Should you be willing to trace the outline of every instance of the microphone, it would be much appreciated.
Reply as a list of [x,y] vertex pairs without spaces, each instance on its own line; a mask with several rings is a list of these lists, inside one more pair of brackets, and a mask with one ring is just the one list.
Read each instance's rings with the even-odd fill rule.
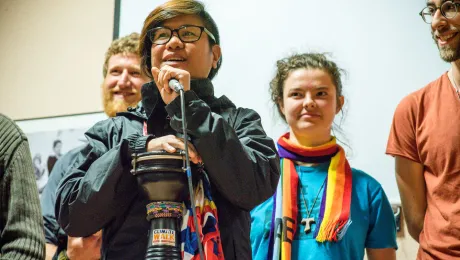
[[169,80],[169,84],[168,84],[171,89],[177,93],[179,93],[181,89],[182,90],[183,90],[183,86],[179,83],[179,81],[173,78]]

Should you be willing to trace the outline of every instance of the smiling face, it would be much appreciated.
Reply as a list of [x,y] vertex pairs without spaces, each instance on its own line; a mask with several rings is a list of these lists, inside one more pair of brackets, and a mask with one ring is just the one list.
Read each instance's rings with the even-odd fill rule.
[[[162,66],[167,65],[188,71],[192,78],[207,78],[212,68],[216,68],[221,54],[219,45],[210,46],[208,36],[204,31],[199,40],[191,43],[184,43],[179,39],[175,33],[168,43],[160,45],[152,44],[151,51],[151,62],[152,66],[161,69]],[[172,29],[176,29],[182,26],[188,25],[203,26],[205,25],[197,15],[182,15],[167,20],[160,26]]]
[[329,74],[320,69],[302,69],[304,68],[291,71],[285,81],[282,100],[279,103],[280,112],[284,115],[290,128],[290,139],[303,145],[310,146],[317,146],[330,141],[332,124],[335,116],[340,110],[344,101],[343,96],[337,98],[337,92]]
[[[460,27],[460,14],[458,14],[453,18],[448,19],[443,16],[439,10],[437,10],[433,17],[431,25],[431,30],[432,36],[439,50],[442,59],[447,62],[452,62],[458,60],[460,57],[460,33],[459,35]],[[427,2],[427,6],[435,8],[439,6],[446,1],[440,0],[433,0]],[[459,3],[460,1],[452,1],[455,3]]]
[[126,111],[129,106],[136,106],[141,99],[141,92],[140,90],[143,84],[147,83],[147,78],[141,75],[140,68],[140,60],[138,56],[134,54],[117,54],[110,57],[106,76],[102,85],[103,99],[104,110],[108,116],[113,117],[118,112]]

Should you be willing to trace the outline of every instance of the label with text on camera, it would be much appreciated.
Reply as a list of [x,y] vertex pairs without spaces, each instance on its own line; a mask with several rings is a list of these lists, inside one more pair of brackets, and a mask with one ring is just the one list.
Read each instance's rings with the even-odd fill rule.
[[152,245],[155,246],[165,246],[163,245],[171,246],[175,246],[176,240],[176,234],[175,230],[167,229],[156,229],[152,230]]

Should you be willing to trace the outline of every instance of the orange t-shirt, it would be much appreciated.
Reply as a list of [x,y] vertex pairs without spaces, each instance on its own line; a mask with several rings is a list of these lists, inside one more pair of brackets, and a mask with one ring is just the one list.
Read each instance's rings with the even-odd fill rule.
[[445,72],[441,77],[419,90],[405,97],[398,106],[395,112],[387,147],[386,153],[395,156],[401,156],[424,165],[424,177],[427,189],[427,208],[424,222],[424,226],[419,238],[420,246],[417,259],[456,259],[460,257],[460,100]]

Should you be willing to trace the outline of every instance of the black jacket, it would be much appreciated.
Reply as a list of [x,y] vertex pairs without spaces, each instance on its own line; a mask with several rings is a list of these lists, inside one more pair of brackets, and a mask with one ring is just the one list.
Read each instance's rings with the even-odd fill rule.
[[[98,123],[86,133],[89,144],[84,148],[58,188],[56,206],[56,218],[68,235],[84,237],[103,229],[102,259],[144,259],[147,243],[148,225],[145,206],[148,202],[130,171],[131,153],[146,152],[146,143],[152,138],[181,132],[181,117],[179,96],[165,107],[156,87],[152,82],[142,86],[142,102],[138,107],[119,114],[115,117]],[[211,182],[212,190],[218,213],[219,226],[225,259],[251,259],[251,251],[249,237],[250,221],[249,210],[264,201],[274,193],[279,179],[279,160],[273,141],[264,132],[259,115],[251,109],[238,108],[225,96],[215,98],[212,82],[206,79],[191,81],[191,91],[185,92],[187,132],[203,161]],[[147,120],[148,136],[142,136],[143,122]]]

